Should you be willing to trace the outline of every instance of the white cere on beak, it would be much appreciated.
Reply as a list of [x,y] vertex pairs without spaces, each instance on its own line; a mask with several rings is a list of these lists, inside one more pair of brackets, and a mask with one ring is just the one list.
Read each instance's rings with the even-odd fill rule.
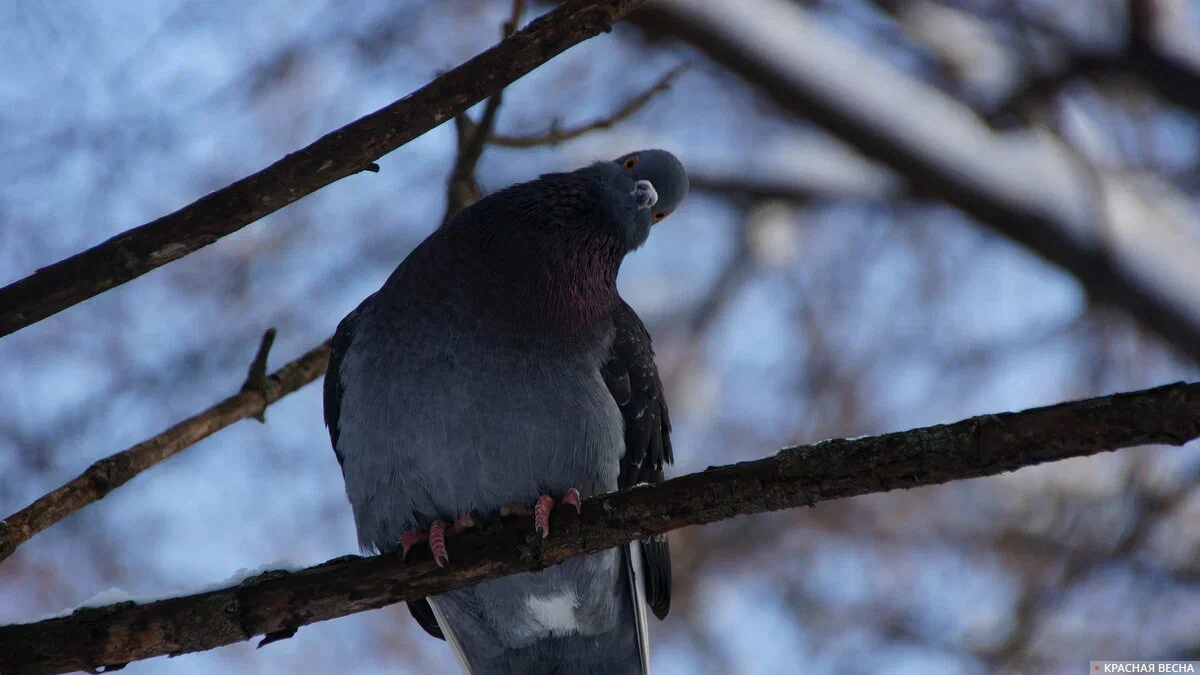
[[631,194],[634,198],[637,205],[638,209],[648,209],[654,206],[658,200],[658,194],[651,182],[645,179],[636,181],[635,188]]

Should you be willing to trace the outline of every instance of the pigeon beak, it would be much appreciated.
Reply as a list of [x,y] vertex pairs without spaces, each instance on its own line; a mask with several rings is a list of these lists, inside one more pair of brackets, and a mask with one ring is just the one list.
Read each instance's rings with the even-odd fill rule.
[[654,206],[658,200],[658,194],[651,182],[645,179],[636,181],[635,188],[631,194],[634,198],[639,210],[648,209]]

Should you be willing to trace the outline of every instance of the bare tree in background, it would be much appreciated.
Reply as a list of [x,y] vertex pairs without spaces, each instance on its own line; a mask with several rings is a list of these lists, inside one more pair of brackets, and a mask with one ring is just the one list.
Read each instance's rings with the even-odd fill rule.
[[[1195,378],[1200,342],[1200,229],[1196,212],[1200,50],[1193,2],[1168,0],[932,2],[742,0],[739,4],[659,0],[636,11],[610,35],[571,50],[481,107],[379,161],[380,173],[352,176],[163,270],[2,339],[0,512],[14,513],[104,458],[248,386],[232,424],[280,398],[244,367],[265,327],[279,329],[272,359],[294,359],[316,344],[452,208],[507,183],[649,143],[673,149],[694,174],[698,197],[625,266],[621,284],[654,333],[676,418],[681,473],[764,455],[772,446],[900,429]],[[674,540],[678,603],[654,636],[659,672],[858,672],[895,668],[926,672],[1071,672],[1089,658],[1197,659],[1195,445],[1071,460],[1000,477],[858,498],[683,530]],[[4,96],[0,203],[3,284],[189,202],[392,100],[491,45],[513,9],[508,2],[367,3],[352,17],[333,3],[286,10],[183,2],[162,14],[121,10],[93,21],[22,2],[4,40],[21,83]],[[27,541],[0,565],[0,622],[26,621],[70,607],[113,585],[138,597],[166,597],[278,560],[300,567],[353,551],[347,510],[310,387],[271,405],[265,426],[237,424]],[[403,610],[389,609],[312,626],[257,653],[242,645],[181,659],[130,664],[127,672],[284,670],[302,663],[306,672],[446,669],[449,654],[417,633]],[[252,12],[277,12],[273,32]]]

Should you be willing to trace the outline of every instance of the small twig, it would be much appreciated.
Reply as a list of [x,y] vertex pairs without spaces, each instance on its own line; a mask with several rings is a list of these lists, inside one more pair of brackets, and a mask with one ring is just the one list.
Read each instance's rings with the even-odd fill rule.
[[298,632],[298,628],[294,627],[282,629],[265,634],[256,647],[256,649],[260,649],[265,646],[276,642],[291,638]]
[[[261,389],[244,389],[239,393],[139,444],[96,462],[76,478],[36,500],[32,504],[8,517],[0,528],[0,561],[6,559],[24,542],[55,523],[88,505],[101,499],[145,470],[220,430],[242,419],[259,416],[270,405],[323,375],[327,365],[330,347],[327,341],[266,377]],[[271,343],[265,334],[259,353],[264,359]]]
[[688,526],[715,522],[742,515],[810,505],[828,500],[992,475],[1044,462],[1155,443],[1182,444],[1200,436],[1200,384],[1182,383],[1011,413],[988,415],[910,431],[788,448],[767,458],[730,465],[587,499],[578,514],[568,507],[554,510],[552,534],[546,541],[535,535],[530,520],[510,517],[448,538],[450,566],[436,568],[427,548],[402,564],[395,555],[340,559],[294,572],[270,572],[230,587],[143,604],[128,603],[80,610],[64,617],[0,627],[0,672],[57,673],[134,661],[160,655],[201,651],[267,634],[282,638],[301,626],[399,602],[439,594],[503,576],[546,568],[569,559]]
[[[240,391],[245,392],[256,392],[263,396],[265,401],[267,394],[267,361],[269,352],[276,336],[276,329],[270,328],[264,333],[258,350],[249,368],[247,378]],[[265,423],[265,405],[263,409],[253,417],[261,423]]]
[[509,135],[493,133],[487,138],[492,144],[514,148],[530,148],[545,145],[555,145],[577,138],[594,131],[607,129],[628,118],[645,106],[657,94],[669,88],[675,78],[687,69],[687,64],[681,64],[667,73],[653,86],[629,100],[619,109],[609,116],[586,124],[561,130],[557,128],[557,124],[552,124],[551,129],[544,134],[532,136]]
[[513,0],[509,21],[505,22],[502,26],[502,38],[507,38],[514,34],[517,30],[526,4],[525,0]]

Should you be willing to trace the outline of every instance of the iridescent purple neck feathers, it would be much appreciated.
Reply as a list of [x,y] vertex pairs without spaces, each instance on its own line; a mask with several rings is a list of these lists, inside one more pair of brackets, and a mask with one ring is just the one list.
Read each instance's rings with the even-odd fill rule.
[[464,210],[420,245],[398,269],[388,284],[405,295],[415,293],[442,306],[460,309],[493,322],[492,330],[521,334],[574,334],[592,329],[611,312],[617,298],[616,277],[627,248],[620,234],[620,220],[632,217],[632,212],[613,202],[612,187],[586,172],[550,175],[502,190]]

